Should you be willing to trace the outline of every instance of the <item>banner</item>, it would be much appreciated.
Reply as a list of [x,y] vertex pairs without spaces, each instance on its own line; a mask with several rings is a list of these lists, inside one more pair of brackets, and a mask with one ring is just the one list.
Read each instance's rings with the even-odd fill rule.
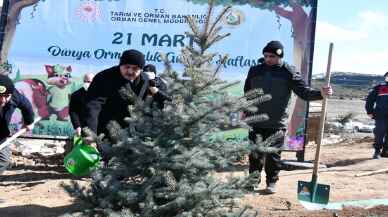
[[[175,69],[181,72],[180,51],[184,46],[193,44],[193,39],[184,34],[189,29],[185,19],[186,16],[194,17],[199,24],[205,23],[207,8],[207,0],[76,0],[69,1],[39,0],[23,0],[16,3],[9,1],[9,11],[1,55],[2,59],[6,58],[9,69],[10,77],[14,79],[16,87],[30,99],[37,115],[41,116],[43,120],[33,133],[48,135],[69,135],[73,133],[68,114],[69,95],[82,86],[82,76],[87,72],[97,73],[104,69],[118,64],[120,55],[125,49],[138,49],[146,55],[146,62],[156,65],[158,73],[164,71],[160,53],[165,53]],[[241,80],[240,85],[230,89],[231,94],[243,95],[243,84],[250,66],[257,64],[266,43],[272,40],[280,40],[285,48],[285,61],[297,67],[308,81],[308,65],[310,53],[312,19],[309,15],[313,12],[311,4],[304,0],[242,1],[234,1],[232,9],[223,20],[225,33],[230,32],[231,36],[216,44],[210,51],[219,53],[216,59],[217,64],[223,54],[230,55],[223,66],[221,78],[230,81]],[[303,149],[304,118],[306,113],[306,103],[295,104],[298,108],[291,106],[291,109],[295,110],[289,130],[290,134],[288,142],[291,150]],[[216,15],[229,1],[218,0],[215,10]],[[14,124],[20,123],[20,114],[13,117]]]

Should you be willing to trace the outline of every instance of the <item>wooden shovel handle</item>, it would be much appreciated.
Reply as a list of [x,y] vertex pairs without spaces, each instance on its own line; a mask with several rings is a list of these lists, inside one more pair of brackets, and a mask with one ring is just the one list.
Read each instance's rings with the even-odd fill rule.
[[374,171],[361,173],[355,175],[355,177],[359,177],[373,175],[382,173],[386,173],[388,172],[388,168],[384,169],[382,169]]
[[[314,167],[313,172],[313,176],[316,176],[318,172],[318,168],[320,155],[320,148],[322,143],[324,131],[324,127],[326,115],[327,103],[327,97],[324,95],[323,97],[322,106],[319,129],[318,138],[315,156]],[[331,69],[332,56],[333,48],[333,43],[330,43],[329,50],[328,60],[326,73],[325,84],[326,87],[330,85]]]
[[[24,128],[20,130],[14,134],[5,141],[0,145],[0,151],[7,146],[14,140],[18,137],[25,133],[27,130],[28,129]],[[33,124],[34,124],[41,120],[41,117],[38,117],[38,118],[34,120]]]

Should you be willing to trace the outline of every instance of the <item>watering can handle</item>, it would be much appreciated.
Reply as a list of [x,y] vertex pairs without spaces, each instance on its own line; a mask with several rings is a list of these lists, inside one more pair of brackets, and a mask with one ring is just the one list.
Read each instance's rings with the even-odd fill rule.
[[[20,130],[7,139],[7,140],[0,145],[0,150],[1,150],[7,146],[14,140],[18,137],[26,132],[27,130],[28,129],[24,128]],[[41,120],[41,117],[38,117],[38,118],[34,120],[33,124],[35,124]]]
[[[321,114],[318,137],[317,145],[316,149],[314,165],[313,172],[313,178],[314,176],[316,177],[318,173],[318,169],[320,153],[320,148],[322,143],[324,131],[324,127],[326,115],[327,103],[327,96],[324,96],[322,103],[322,107]],[[330,43],[329,50],[328,60],[326,74],[325,83],[326,87],[330,85],[331,69],[332,56],[333,48],[333,43]]]

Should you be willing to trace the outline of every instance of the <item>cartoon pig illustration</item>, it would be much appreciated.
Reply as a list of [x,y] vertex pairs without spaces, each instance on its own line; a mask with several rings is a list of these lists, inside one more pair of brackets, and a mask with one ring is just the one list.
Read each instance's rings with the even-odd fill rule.
[[56,114],[59,121],[67,121],[69,117],[68,113],[69,97],[71,93],[71,74],[72,70],[71,66],[65,67],[58,64],[54,65],[45,65],[46,70],[48,77],[47,83],[51,86],[48,87],[49,98],[48,96],[48,103],[51,114]]

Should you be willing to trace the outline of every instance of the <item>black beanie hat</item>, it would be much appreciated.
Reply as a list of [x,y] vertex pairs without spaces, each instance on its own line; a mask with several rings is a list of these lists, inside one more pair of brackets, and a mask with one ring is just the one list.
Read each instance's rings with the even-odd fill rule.
[[265,52],[272,53],[282,58],[283,58],[284,54],[284,49],[282,43],[278,41],[270,41],[263,49],[263,53]]
[[0,95],[5,94],[12,94],[15,88],[13,83],[11,79],[7,76],[3,75],[0,75]]
[[152,64],[147,64],[143,69],[144,72],[152,72],[156,74],[156,67]]
[[123,52],[120,58],[120,65],[128,64],[135,65],[139,66],[142,70],[145,64],[145,59],[144,54],[137,50],[131,49],[132,50],[127,50]]

